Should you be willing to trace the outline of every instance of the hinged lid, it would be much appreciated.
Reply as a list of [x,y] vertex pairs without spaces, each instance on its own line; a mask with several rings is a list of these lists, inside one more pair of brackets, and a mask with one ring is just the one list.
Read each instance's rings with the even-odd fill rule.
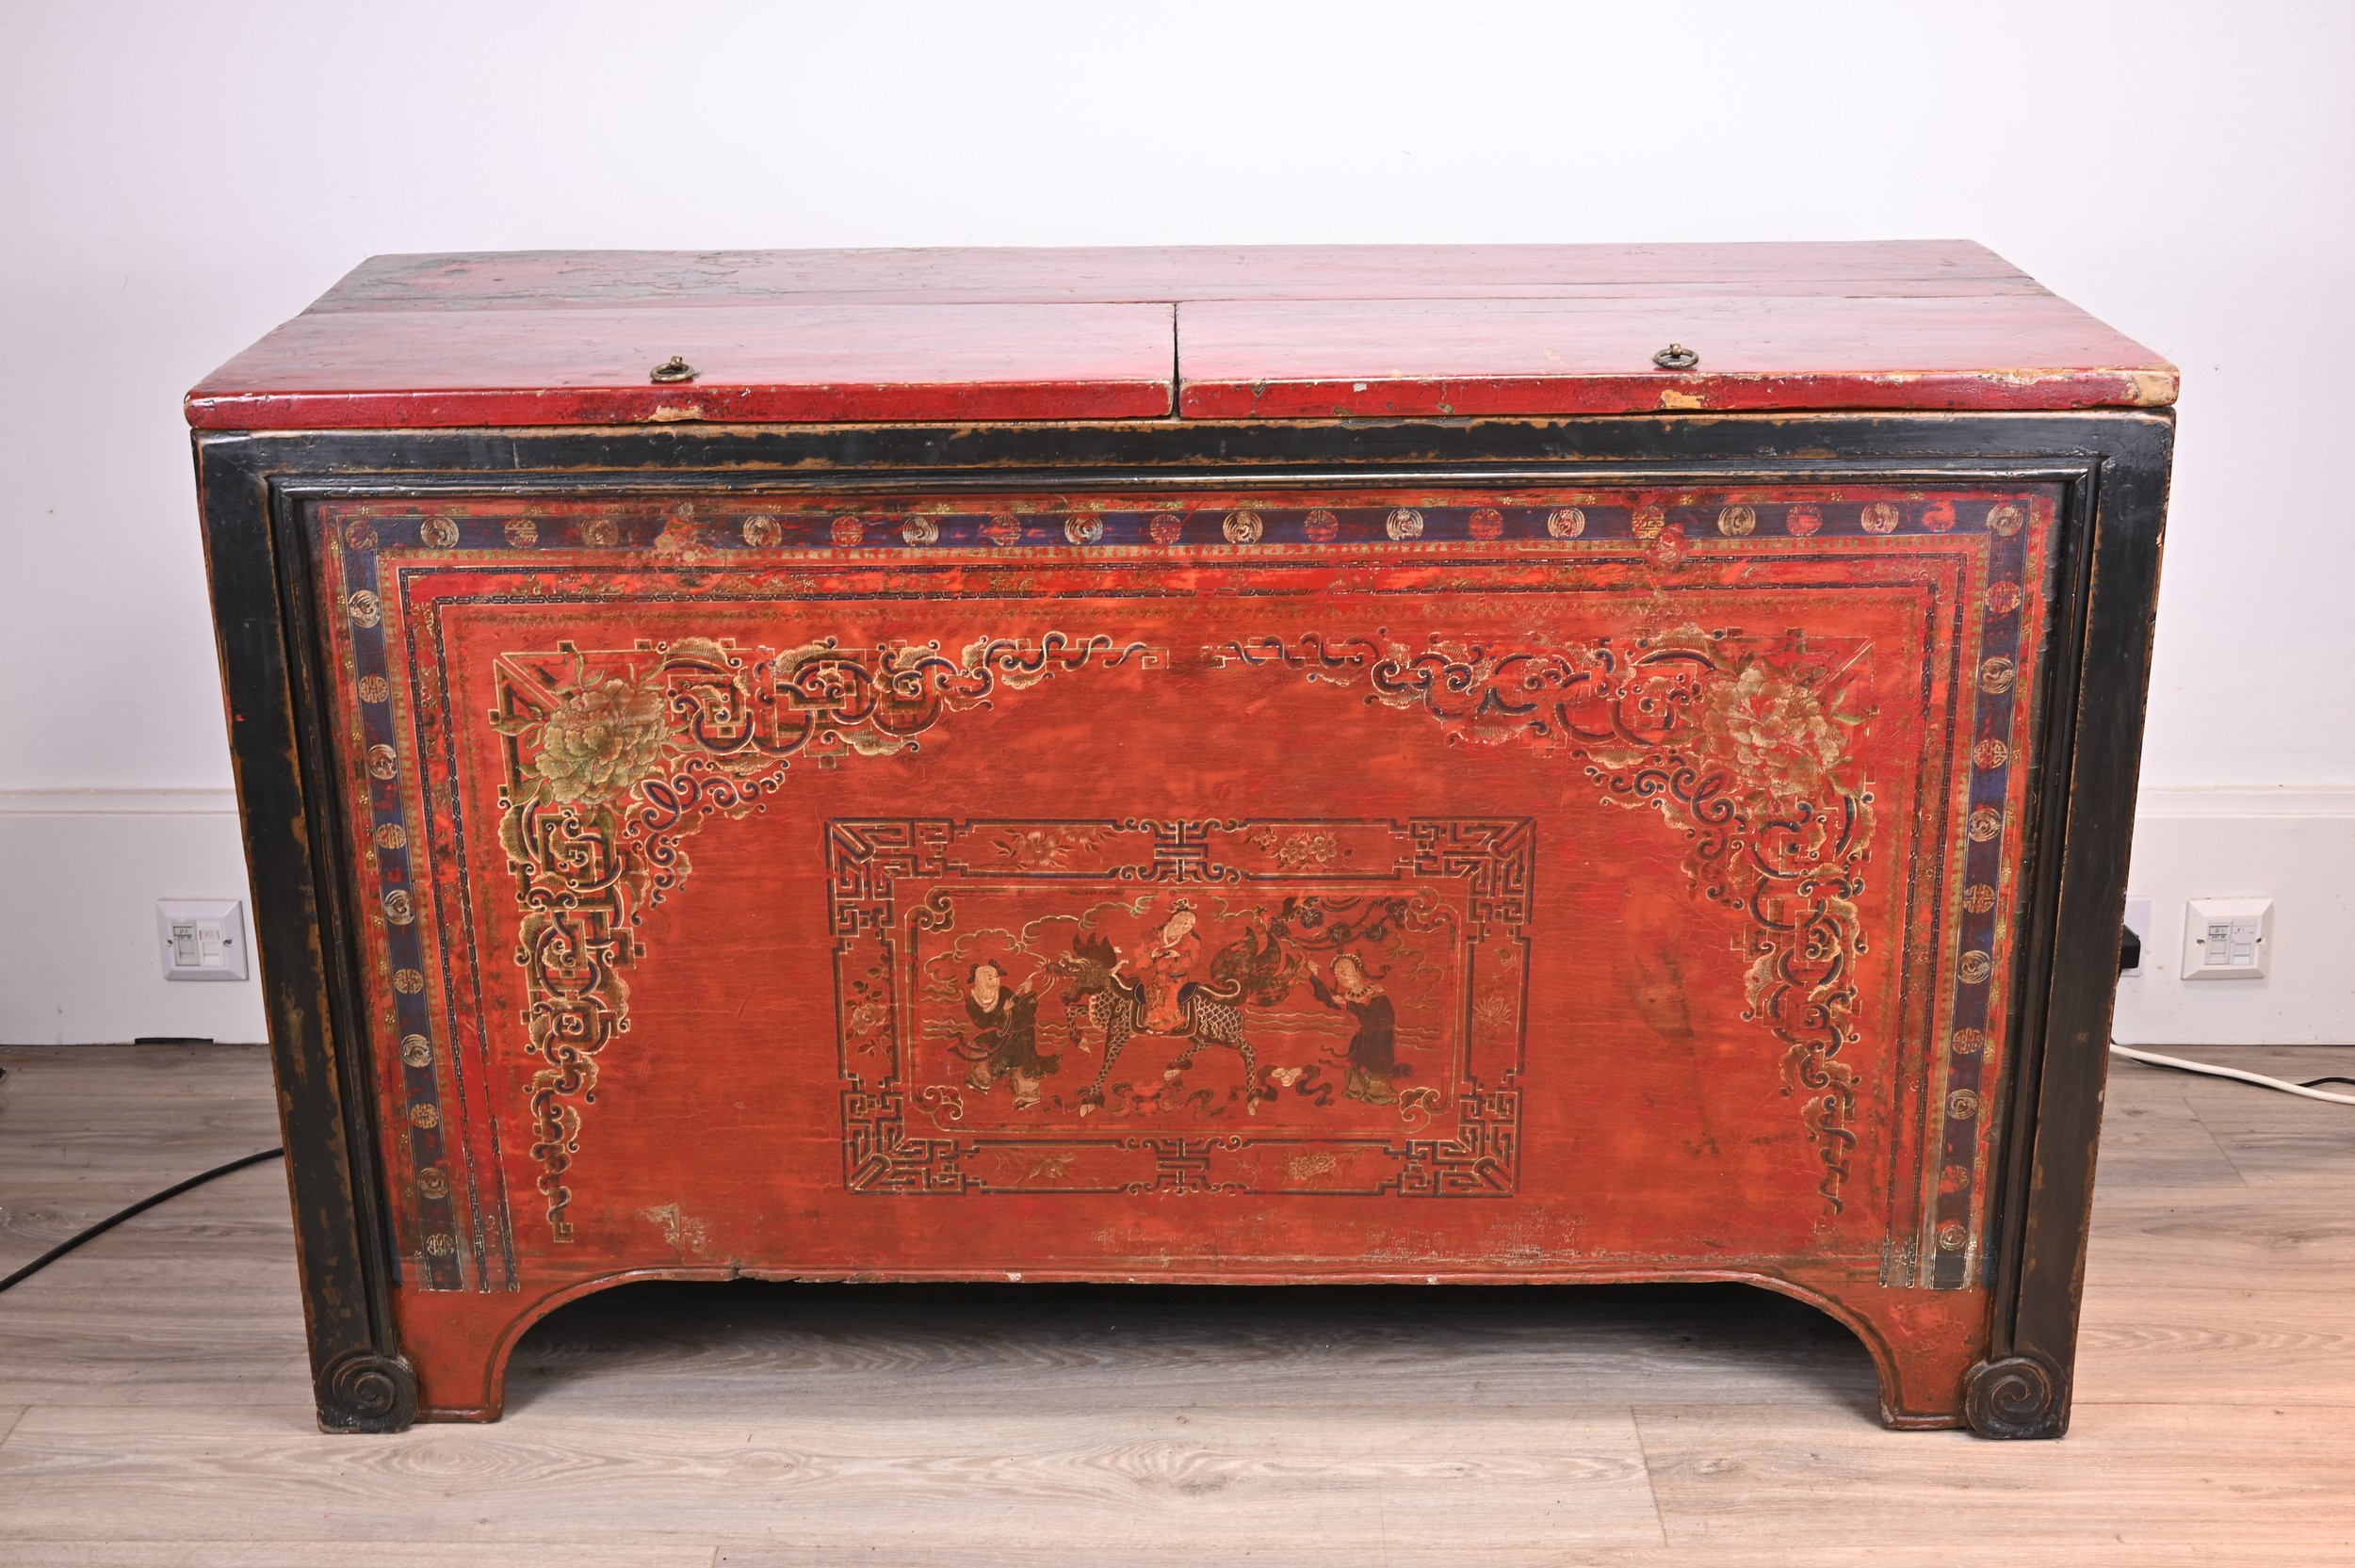
[[[682,421],[817,422],[1502,416],[1703,410],[2053,410],[2168,405],[2176,397],[2176,370],[1974,244],[1948,241],[1831,244],[517,253],[375,257],[188,395],[188,419],[200,428],[604,425]],[[692,377],[656,379],[675,359]]]

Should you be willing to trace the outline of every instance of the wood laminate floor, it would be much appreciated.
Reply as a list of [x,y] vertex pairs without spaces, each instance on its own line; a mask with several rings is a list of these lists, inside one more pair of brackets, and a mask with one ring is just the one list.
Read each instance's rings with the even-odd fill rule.
[[[273,1162],[172,1200],[0,1298],[0,1565],[507,1566],[511,1565],[1320,1564],[1843,1565],[2355,1564],[2355,1110],[2120,1063],[2112,1077],[2072,1435],[2054,1445],[1882,1430],[1866,1354],[1844,1332],[1805,1307],[1741,1287],[1455,1291],[642,1286],[575,1304],[536,1329],[517,1353],[507,1419],[372,1439],[320,1435],[310,1408],[284,1178]],[[249,1047],[0,1050],[0,1273],[137,1196],[277,1139],[266,1059]],[[2355,1050],[2207,1052],[2259,1071],[2355,1074]]]

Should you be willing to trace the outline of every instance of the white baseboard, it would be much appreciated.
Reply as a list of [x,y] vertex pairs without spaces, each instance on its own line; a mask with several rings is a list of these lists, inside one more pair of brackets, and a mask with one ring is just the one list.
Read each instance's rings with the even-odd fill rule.
[[[2355,788],[2146,789],[2140,800],[2130,884],[2154,905],[2145,974],[2120,981],[2117,1033],[2123,1043],[2148,1045],[2348,1043],[2355,1032]],[[159,897],[248,897],[232,790],[0,790],[0,1043],[106,1043],[156,1035],[258,1042],[265,1030],[257,983],[171,984],[160,979],[154,946],[153,903]],[[2192,897],[2267,896],[2276,901],[2272,974],[2261,980],[2184,983],[2179,977],[2184,905]]]
[[237,805],[233,788],[199,788],[143,790],[87,788],[77,789],[0,789],[0,816],[234,816]]
[[2355,817],[2355,787],[2145,787],[2139,794],[2137,818],[2281,817],[2284,816]]

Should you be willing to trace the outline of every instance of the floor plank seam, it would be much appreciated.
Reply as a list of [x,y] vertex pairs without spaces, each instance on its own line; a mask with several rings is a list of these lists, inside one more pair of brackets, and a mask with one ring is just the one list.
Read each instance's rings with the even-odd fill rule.
[[2247,1173],[2233,1156],[2230,1149],[2200,1112],[2199,1104],[2187,1093],[2184,1099],[2195,1123],[2199,1125],[2244,1188],[2253,1188],[2256,1185],[2249,1182]]
[[1634,1435],[1644,1468],[1648,1493],[1662,1550],[1669,1550],[1671,1546],[1665,1528],[1665,1515],[1659,1497],[1659,1490],[1649,1447],[1639,1409],[1632,1404],[1626,1410]]

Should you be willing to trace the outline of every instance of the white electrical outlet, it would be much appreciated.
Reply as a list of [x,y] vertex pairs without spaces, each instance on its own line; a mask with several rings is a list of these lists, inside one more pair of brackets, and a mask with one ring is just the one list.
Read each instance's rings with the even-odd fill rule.
[[250,975],[241,902],[233,900],[159,900],[155,906],[163,977],[168,980],[245,980]]
[[[2123,927],[2128,940],[2121,945],[2120,978],[2136,978],[2144,974],[2152,960],[2150,948],[2152,935],[2152,901],[2146,897],[2130,897],[2126,901]],[[2130,965],[2124,963],[2123,959],[2130,952],[2135,962]]]
[[2268,973],[2273,905],[2269,898],[2208,898],[2191,900],[2187,903],[2182,978],[2186,980],[2263,978]]

